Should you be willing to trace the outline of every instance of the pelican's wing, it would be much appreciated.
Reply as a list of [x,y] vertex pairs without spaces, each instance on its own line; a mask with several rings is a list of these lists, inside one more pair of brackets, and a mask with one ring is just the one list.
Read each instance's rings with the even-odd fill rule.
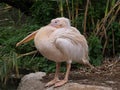
[[80,33],[77,28],[73,27],[71,27],[71,29],[73,32]]
[[85,38],[76,28],[72,27],[69,29],[63,29],[65,28],[56,30],[55,35],[56,39],[62,38],[65,39],[69,40],[71,43],[72,44],[77,44],[75,45],[81,44],[83,47],[87,45],[87,42]]
[[68,57],[72,59],[77,59],[77,60],[81,58],[83,58],[83,57],[85,54],[86,51],[88,54],[88,47],[87,42],[84,36],[79,33],[75,31],[75,32],[72,30],[68,30],[64,31],[60,30],[58,32],[60,33],[57,34],[56,32],[57,39],[56,37],[55,42],[56,48],[57,48],[64,54]]
[[35,31],[26,37],[22,40],[16,44],[16,47],[29,41],[33,39],[34,39],[34,38],[36,34],[39,30]]

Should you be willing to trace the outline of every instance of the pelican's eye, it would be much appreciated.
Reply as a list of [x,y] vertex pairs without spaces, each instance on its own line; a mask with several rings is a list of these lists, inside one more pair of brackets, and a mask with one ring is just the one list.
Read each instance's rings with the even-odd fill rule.
[[59,20],[55,20],[54,23],[57,23],[55,24],[59,23]]
[[54,22],[57,23],[57,21]]

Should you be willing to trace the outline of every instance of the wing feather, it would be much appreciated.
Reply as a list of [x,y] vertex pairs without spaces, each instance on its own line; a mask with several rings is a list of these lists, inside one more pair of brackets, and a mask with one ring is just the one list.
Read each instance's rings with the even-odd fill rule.
[[80,61],[80,59],[84,58],[86,55],[84,54],[88,53],[88,47],[87,42],[84,36],[78,32],[73,30],[74,29],[58,29],[55,33],[54,35],[56,35],[56,37],[54,41],[56,48],[58,48],[66,57],[67,55],[68,60],[69,59]]

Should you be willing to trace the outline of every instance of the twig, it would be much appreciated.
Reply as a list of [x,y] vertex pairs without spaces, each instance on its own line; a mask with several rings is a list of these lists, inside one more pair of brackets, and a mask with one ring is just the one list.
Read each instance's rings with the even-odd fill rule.
[[20,55],[16,58],[18,58],[29,55],[34,54],[38,52],[37,50],[23,54]]
[[115,55],[115,41],[114,30],[112,28],[112,37],[113,49],[113,55]]
[[120,1],[118,0],[116,3],[111,9],[108,13],[109,14],[105,15],[105,17],[99,22],[98,23],[96,27],[96,31],[97,30],[95,34],[96,35],[98,35],[100,31],[101,29],[102,31],[101,27],[102,28],[101,24],[106,24],[108,20],[108,23],[106,27],[106,31],[107,30],[109,26],[115,18],[114,19],[114,15],[110,20],[109,22],[108,19],[111,15],[112,14],[112,12],[113,14],[115,9],[118,5],[119,7],[116,11],[115,14],[116,16],[119,10],[120,6]]
[[0,22],[6,21],[10,20],[6,18],[2,20],[0,20]]
[[7,10],[12,8],[12,6],[8,6],[2,9],[0,9],[0,11]]
[[109,21],[107,26],[106,29],[108,29],[108,28],[115,19],[117,15],[120,10],[120,4],[119,6],[115,13],[113,11],[114,15],[111,17],[110,21]]
[[104,56],[105,50],[107,45],[108,39],[106,32],[106,29],[104,25],[103,26],[103,27],[105,38],[106,39],[104,45],[102,53]]
[[118,63],[119,61],[120,60],[116,60],[115,62],[107,66],[107,68],[111,67]]

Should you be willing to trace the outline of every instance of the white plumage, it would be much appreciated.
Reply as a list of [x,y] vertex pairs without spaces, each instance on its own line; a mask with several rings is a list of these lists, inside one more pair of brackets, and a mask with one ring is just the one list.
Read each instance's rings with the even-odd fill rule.
[[[54,79],[46,84],[46,86],[50,86],[54,84],[55,84],[55,87],[60,86],[66,83],[68,80],[69,73],[71,66],[72,61],[76,61],[76,62],[84,64],[89,66],[92,67],[92,66],[89,62],[88,51],[88,47],[87,42],[84,36],[74,27],[70,26],[70,22],[69,19],[63,17],[61,18],[57,18],[50,21],[52,22],[48,25],[44,27],[43,27],[34,33],[30,35],[26,38],[21,41],[18,45],[24,42],[25,42],[25,40],[29,38],[29,37],[34,35],[34,42],[36,47],[44,57],[48,58],[48,59],[56,62],[56,71]],[[61,61],[62,62],[67,62],[67,69],[66,74],[64,80],[59,81],[58,75],[60,66]]]

